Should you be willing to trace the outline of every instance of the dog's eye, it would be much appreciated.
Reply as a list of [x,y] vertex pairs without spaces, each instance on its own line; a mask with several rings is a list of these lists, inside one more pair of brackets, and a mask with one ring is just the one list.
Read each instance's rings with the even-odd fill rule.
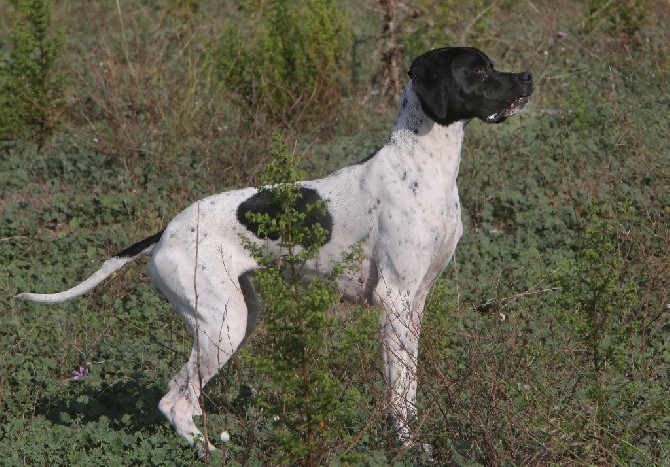
[[474,69],[474,74],[483,82],[487,80],[488,79],[488,75],[487,71],[485,67],[479,67]]
[[482,83],[489,79],[489,75],[487,72],[485,67],[481,66],[476,68],[472,71],[472,72],[474,76],[477,80],[482,82]]

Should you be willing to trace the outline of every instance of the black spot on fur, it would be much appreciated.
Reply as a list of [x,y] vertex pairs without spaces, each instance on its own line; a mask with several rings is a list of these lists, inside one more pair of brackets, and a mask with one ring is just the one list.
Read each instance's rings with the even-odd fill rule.
[[[247,217],[247,212],[263,214],[267,214],[272,218],[278,216],[280,207],[273,203],[268,193],[262,192],[258,192],[244,201],[239,205],[236,213],[238,221],[243,225],[258,238],[268,238],[271,240],[278,240],[279,236],[274,233],[266,237],[267,236],[259,234],[260,226],[257,222],[250,221]],[[296,202],[294,208],[299,212],[306,213],[305,226],[309,227],[318,224],[327,231],[326,243],[331,240],[333,224],[333,219],[331,214],[327,209],[324,213],[317,210],[307,211],[307,207],[314,204],[322,199],[318,192],[312,188],[300,187],[301,196]]]
[[163,230],[155,234],[136,243],[114,255],[116,257],[133,257],[138,255],[148,248],[154,244],[158,242],[163,234],[164,230]]

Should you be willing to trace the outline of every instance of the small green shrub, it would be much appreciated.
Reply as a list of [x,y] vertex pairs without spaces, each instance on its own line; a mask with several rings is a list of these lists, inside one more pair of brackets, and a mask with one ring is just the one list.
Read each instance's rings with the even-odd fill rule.
[[296,123],[306,114],[312,116],[339,103],[345,88],[345,71],[349,58],[349,44],[351,35],[345,11],[333,0],[304,0],[297,2],[286,0],[278,0],[260,9],[258,24],[252,24],[253,20],[247,18],[247,26],[254,32],[246,31],[237,25],[229,28],[218,46],[219,70],[222,80],[234,90],[238,98],[250,112],[265,114],[272,120]]
[[16,4],[17,21],[10,35],[10,56],[0,63],[0,140],[12,140],[24,138],[34,139],[41,146],[54,129],[62,96],[63,77],[56,72],[55,63],[62,49],[62,34],[51,32],[51,10],[48,0],[18,0]]
[[412,11],[413,14],[405,18],[407,33],[403,38],[410,57],[414,56],[428,49],[445,46],[454,46],[469,45],[486,50],[490,49],[491,27],[489,23],[494,11],[496,2],[478,0],[470,2],[448,1],[436,2],[425,0],[419,0],[416,4],[417,9]]
[[[636,246],[631,242],[630,233],[622,230],[621,224],[629,208],[602,202],[591,202],[583,233],[577,242],[575,258],[564,263],[557,271],[555,279],[561,290],[556,302],[555,315],[570,328],[569,333],[577,337],[579,350],[572,355],[571,359],[579,370],[574,392],[581,400],[584,416],[577,424],[580,441],[588,455],[627,465],[648,457],[649,440],[659,442],[664,436],[658,429],[658,423],[667,419],[669,406],[665,401],[658,399],[658,391],[662,391],[657,376],[658,368],[650,368],[648,362],[653,361],[658,347],[663,340],[658,325],[649,319],[647,308],[658,308],[658,298],[645,293],[649,273],[631,268],[626,260]],[[643,422],[630,416],[633,409],[648,414]]]
[[[264,351],[250,358],[262,383],[257,403],[273,421],[273,428],[269,433],[266,448],[272,446],[275,450],[274,462],[307,465],[323,465],[334,454],[336,446],[352,442],[353,435],[347,431],[355,417],[361,396],[357,387],[347,386],[331,372],[332,337],[339,321],[331,312],[338,299],[337,280],[344,270],[353,268],[361,258],[359,250],[354,247],[324,278],[314,277],[306,278],[303,270],[307,262],[315,258],[326,239],[326,230],[318,223],[309,226],[306,221],[312,212],[325,213],[326,205],[323,201],[307,205],[305,212],[296,208],[301,192],[297,181],[304,177],[296,167],[297,159],[289,154],[283,142],[275,135],[272,151],[273,161],[266,168],[261,180],[272,185],[261,188],[277,209],[278,215],[248,213],[248,219],[258,225],[260,234],[272,238],[279,237],[279,253],[270,252],[265,246],[243,237],[245,244],[262,267],[255,274],[255,283],[262,297],[266,297],[262,316],[265,333]],[[354,460],[350,454],[340,460]]]
[[586,20],[584,24],[585,31],[589,32],[596,28],[601,27],[613,36],[621,34],[628,39],[640,30],[648,13],[649,0],[630,0],[626,2],[612,2],[604,0],[591,0],[584,3],[587,7],[586,15]]

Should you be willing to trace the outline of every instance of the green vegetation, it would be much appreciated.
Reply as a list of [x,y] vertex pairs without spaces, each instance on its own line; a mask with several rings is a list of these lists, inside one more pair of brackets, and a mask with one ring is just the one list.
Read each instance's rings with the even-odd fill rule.
[[55,73],[55,62],[62,48],[61,35],[50,32],[51,12],[49,2],[42,0],[17,0],[15,8],[16,22],[9,36],[10,45],[8,57],[0,62],[0,106],[3,110],[0,114],[0,140],[28,138],[32,138],[41,145],[50,136],[55,124],[61,93],[61,76]]
[[[262,168],[279,153],[297,158],[308,177],[320,176],[365,157],[387,139],[396,108],[381,94],[383,10],[375,3],[321,1],[223,2],[170,0],[90,3],[0,0],[0,63],[0,292],[5,299],[0,311],[0,457],[10,465],[191,465],[201,463],[156,409],[168,381],[188,357],[192,343],[178,315],[151,290],[143,262],[131,266],[79,301],[51,307],[17,302],[9,297],[22,290],[57,291],[85,277],[107,256],[161,228],[184,207],[204,195],[264,181]],[[413,56],[431,47],[460,44],[480,46],[502,70],[532,70],[537,87],[528,110],[496,127],[474,120],[468,127],[459,180],[466,229],[454,260],[429,297],[420,352],[418,441],[432,444],[436,465],[667,465],[670,461],[670,188],[668,57],[670,13],[663,1],[528,2],[504,1],[421,3],[396,10],[396,36],[404,70]],[[269,465],[284,462],[363,465],[421,465],[427,459],[398,445],[384,420],[376,310],[337,303],[329,314],[333,282],[315,282],[296,294],[270,270],[261,290],[285,300],[267,301],[257,334],[205,390],[208,434],[230,432],[230,439],[210,464]],[[292,150],[270,150],[274,132],[282,133]],[[294,304],[297,297],[319,309],[305,318]],[[301,341],[306,344],[303,355],[275,350]],[[274,174],[289,184],[302,174]],[[318,231],[306,235],[318,244]]]
[[326,239],[327,231],[319,224],[305,226],[307,216],[324,215],[327,207],[323,201],[308,205],[304,211],[295,208],[302,195],[297,181],[304,179],[304,172],[296,169],[297,159],[289,154],[284,143],[277,135],[270,152],[273,157],[261,177],[262,183],[272,185],[261,189],[276,208],[277,216],[248,212],[248,216],[258,227],[262,236],[281,238],[279,254],[273,254],[265,246],[243,236],[245,244],[262,267],[255,276],[255,285],[261,296],[267,298],[263,308],[264,333],[257,352],[248,357],[249,366],[256,369],[257,381],[255,403],[273,422],[270,429],[258,430],[257,437],[265,430],[267,439],[263,444],[278,454],[269,457],[272,464],[305,465],[323,465],[337,459],[347,462],[365,459],[354,454],[343,455],[338,446],[354,445],[355,434],[349,432],[362,400],[359,388],[344,383],[340,376],[357,357],[351,351],[366,339],[357,334],[364,322],[359,316],[356,322],[344,324],[331,313],[338,300],[337,281],[340,276],[360,264],[361,258],[354,246],[324,278],[306,279],[302,272],[307,262],[315,258]]
[[217,45],[217,65],[222,82],[234,91],[250,112],[262,111],[272,121],[282,122],[286,125],[300,123],[302,119],[316,117],[315,111],[336,105],[341,97],[345,82],[351,32],[346,26],[348,22],[344,10],[333,0],[305,0],[299,1],[277,0],[264,6],[264,2],[252,1],[243,5],[245,23],[249,24],[255,16],[254,29],[247,30],[234,23],[227,26],[222,39]]

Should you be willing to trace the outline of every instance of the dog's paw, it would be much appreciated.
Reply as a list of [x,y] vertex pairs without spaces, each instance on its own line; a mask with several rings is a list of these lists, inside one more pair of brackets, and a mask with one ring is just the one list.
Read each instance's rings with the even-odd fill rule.
[[208,462],[211,460],[211,457],[214,452],[218,451],[218,449],[209,443],[205,444],[206,443],[197,443],[196,446],[198,457],[201,461]]
[[219,450],[207,440],[206,441],[202,435],[198,435],[194,437],[194,446],[196,450],[198,457],[201,461],[208,462],[211,460],[211,456],[213,452],[214,452]]
[[427,461],[431,463],[434,462],[432,445],[428,443],[424,443],[420,444],[419,443],[415,443],[413,447],[413,449],[414,449],[426,456]]

